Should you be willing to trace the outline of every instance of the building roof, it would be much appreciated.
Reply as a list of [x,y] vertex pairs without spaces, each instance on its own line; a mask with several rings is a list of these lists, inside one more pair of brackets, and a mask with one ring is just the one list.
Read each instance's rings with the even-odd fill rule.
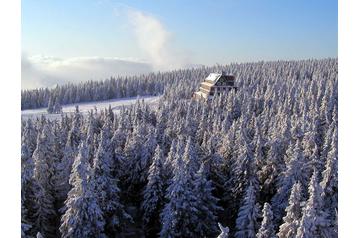
[[214,83],[215,83],[219,80],[222,75],[223,74],[217,73],[210,73],[208,77],[205,79]]
[[206,80],[212,83],[213,84],[215,84],[222,76],[225,77],[235,77],[232,75],[228,75],[224,73],[210,73],[208,77],[204,80]]

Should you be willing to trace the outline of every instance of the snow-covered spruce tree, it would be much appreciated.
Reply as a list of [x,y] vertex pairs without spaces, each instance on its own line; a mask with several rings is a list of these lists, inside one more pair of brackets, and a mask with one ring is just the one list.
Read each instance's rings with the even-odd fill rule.
[[253,185],[249,185],[246,191],[244,199],[242,204],[239,210],[238,215],[236,221],[236,227],[235,238],[241,238],[243,237],[252,238],[256,237],[256,232],[258,228],[258,225],[257,220],[259,216],[259,209],[257,204],[256,203],[256,193],[255,189]]
[[[82,117],[79,111],[78,106],[76,106],[76,111],[72,119],[71,127],[67,137],[66,144],[63,151],[63,157],[59,159],[59,161],[55,168],[55,173],[54,182],[56,190],[56,197],[59,205],[61,208],[63,203],[66,199],[69,191],[71,187],[69,183],[69,179],[71,172],[73,162],[77,155],[78,151],[78,146],[80,145],[82,137],[81,126],[81,121]],[[61,213],[63,211],[60,209]]]
[[278,185],[278,189],[275,195],[273,196],[271,205],[274,214],[274,218],[276,225],[279,225],[281,220],[284,215],[285,208],[288,206],[288,201],[290,194],[291,189],[294,183],[299,182],[302,184],[307,184],[307,172],[306,168],[307,164],[304,163],[304,158],[302,150],[298,140],[295,146],[293,154],[288,163],[286,170],[282,174],[281,180],[280,180]]
[[147,134],[145,138],[145,142],[142,149],[141,161],[141,165],[142,169],[140,181],[145,184],[147,180],[149,168],[151,163],[151,159],[153,158],[157,144],[156,138],[155,135],[155,129],[152,127],[148,126],[148,130]]
[[309,184],[309,198],[304,207],[302,213],[302,217],[300,221],[299,227],[297,231],[297,238],[322,237],[335,237],[330,226],[329,221],[327,217],[328,216],[323,209],[323,200],[321,196],[322,192],[322,189],[318,182],[318,172],[314,171]]
[[163,167],[164,167],[164,173],[167,181],[166,185],[166,189],[168,187],[170,180],[173,176],[173,172],[176,158],[177,150],[177,146],[178,142],[177,139],[173,139],[175,140],[172,140],[170,148],[168,153],[166,157],[165,155]]
[[248,187],[252,186],[256,197],[256,192],[259,191],[259,186],[257,176],[257,171],[256,162],[254,156],[254,149],[252,146],[252,144],[245,140],[249,139],[244,139],[243,143],[241,147],[238,152],[237,158],[233,164],[233,175],[230,179],[233,186],[231,189],[232,193],[232,197],[233,201],[231,206],[232,214],[237,214],[238,209],[241,201],[243,200],[246,195]]
[[47,108],[47,112],[50,114],[54,112],[54,102],[52,97],[50,97],[48,103]]
[[152,164],[149,169],[148,182],[144,190],[142,208],[144,212],[143,217],[143,224],[147,234],[155,235],[160,231],[156,228],[160,227],[159,219],[160,215],[160,211],[162,210],[164,203],[166,178],[165,177],[163,163],[164,165],[164,156],[162,151],[159,145],[156,148],[155,153]]
[[228,103],[226,105],[226,110],[228,111],[230,123],[234,122],[233,121],[238,119],[241,115],[241,109],[239,103],[238,95],[234,92],[236,91],[231,91],[228,95],[227,99]]
[[218,201],[219,199],[213,196],[213,188],[211,180],[207,180],[207,170],[204,164],[202,163],[194,178],[194,190],[193,190],[197,200],[196,204],[198,220],[196,224],[196,229],[195,229],[197,237],[210,237],[214,236],[217,232],[217,212],[222,209],[218,205]]
[[121,191],[118,185],[117,181],[113,176],[114,170],[114,166],[113,149],[111,145],[111,133],[110,124],[108,118],[107,118],[100,135],[100,142],[93,163],[93,173],[92,178],[94,185],[94,193],[96,196],[100,207],[104,214],[105,219],[106,223],[106,233],[110,235],[111,234],[120,231],[124,224],[130,217],[125,211],[119,196]]
[[95,155],[96,146],[95,139],[96,134],[95,133],[96,130],[95,125],[95,121],[93,113],[93,111],[91,111],[88,116],[87,121],[86,119],[87,124],[86,133],[86,137],[85,141],[88,147],[88,151],[89,155],[88,154],[89,159],[89,163],[92,167],[93,161],[93,159]]
[[166,195],[168,201],[163,210],[161,214],[161,219],[162,227],[160,233],[160,238],[175,237],[197,237],[195,230],[198,221],[197,210],[197,200],[196,195],[193,191],[193,184],[192,177],[188,176],[188,172],[185,164],[182,158],[178,157],[175,162],[174,172],[174,176],[171,181],[171,183],[167,190]]
[[338,143],[336,130],[334,132],[331,144],[330,149],[327,156],[325,168],[322,174],[322,180],[320,184],[322,188],[322,196],[324,200],[324,209],[326,209],[329,214],[329,218],[332,223],[333,224],[336,219],[336,211],[338,208],[338,156],[337,149]]
[[257,234],[256,233],[256,238],[273,238],[278,237],[275,235],[275,231],[273,221],[273,216],[270,204],[269,203],[265,203],[262,212],[263,219],[261,225],[261,226]]
[[165,106],[165,108],[161,108],[158,110],[156,128],[156,138],[159,144],[160,144],[164,143],[163,138],[166,127],[168,120],[168,110]]
[[53,162],[54,155],[53,146],[54,138],[51,129],[48,124],[45,124],[41,133],[38,137],[37,142],[37,146],[33,154],[34,166],[34,178],[36,186],[34,189],[34,202],[35,200],[34,208],[33,221],[34,219],[33,229],[40,232],[48,237],[52,237],[56,234],[57,218],[56,213],[54,205],[55,200],[53,195],[54,193],[54,186],[52,182],[54,173]]
[[261,188],[261,198],[266,200],[266,199],[270,200],[275,193],[276,193],[276,189],[279,176],[282,173],[284,165],[283,154],[282,156],[280,148],[281,144],[278,140],[273,140],[275,141],[271,141],[269,149],[267,155],[266,159],[262,161],[262,165],[258,173],[258,177],[260,182]]
[[103,213],[96,198],[93,183],[90,178],[91,168],[90,170],[88,148],[85,142],[80,145],[80,146],[78,155],[74,161],[70,178],[70,183],[72,187],[68,195],[68,197],[65,203],[65,214],[62,216],[60,229],[62,238],[71,237],[102,237],[104,234],[104,227],[105,223]]
[[27,208],[31,206],[31,204],[29,204],[27,200],[31,199],[31,197],[33,194],[33,177],[34,163],[32,157],[29,152],[27,145],[24,142],[24,140],[22,140],[21,153],[21,225],[22,237],[26,237],[28,235],[28,231],[31,227],[31,221],[28,210]]
[[145,185],[145,181],[142,181],[142,174],[144,171],[144,165],[147,165],[148,161],[148,157],[142,157],[144,151],[143,146],[146,140],[146,130],[145,126],[141,123],[134,126],[133,132],[129,136],[126,142],[124,150],[124,163],[127,169],[124,172],[124,192],[126,193],[125,197],[132,201],[140,202],[141,194],[142,190]]
[[28,119],[25,124],[22,135],[22,140],[24,144],[28,147],[28,152],[31,157],[33,153],[36,148],[37,137],[37,133],[33,124],[33,121],[30,119]]
[[[203,143],[201,147],[203,154],[201,160],[205,165],[207,172],[207,178],[211,180],[214,188],[213,193],[216,196],[222,196],[222,194],[225,190],[224,185],[225,181],[227,181],[229,176],[225,172],[229,171],[230,165],[228,165],[224,159],[219,155],[218,150],[218,144],[215,136],[210,136],[205,132]],[[232,162],[232,159],[229,160]],[[208,139],[204,139],[208,137]]]
[[195,143],[190,136],[187,140],[183,156],[183,160],[185,164],[188,169],[188,175],[190,176],[194,176],[195,172],[199,169],[200,165],[199,157],[197,153],[197,149]]
[[286,213],[285,217],[283,219],[283,223],[280,225],[278,234],[277,234],[279,238],[294,237],[296,236],[301,217],[301,191],[302,193],[301,184],[298,182],[293,185],[293,186],[291,190],[290,198],[289,199],[289,205],[285,208]]
[[55,102],[53,108],[53,113],[59,114],[62,113],[62,108],[59,97],[56,97]]

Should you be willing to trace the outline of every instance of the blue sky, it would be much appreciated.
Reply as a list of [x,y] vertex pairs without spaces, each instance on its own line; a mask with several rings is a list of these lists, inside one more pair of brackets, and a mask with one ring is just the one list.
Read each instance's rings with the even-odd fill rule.
[[137,0],[120,1],[100,0],[51,1],[47,0],[22,0],[22,46],[23,56],[30,63],[44,64],[56,60],[61,66],[70,64],[58,60],[73,59],[94,59],[98,60],[102,58],[144,63],[151,65],[153,70],[164,70],[191,64],[199,64],[212,65],[218,63],[243,62],[265,60],[337,57],[338,39],[338,11],[337,0],[223,0],[219,1],[209,0],[170,0],[141,1]]

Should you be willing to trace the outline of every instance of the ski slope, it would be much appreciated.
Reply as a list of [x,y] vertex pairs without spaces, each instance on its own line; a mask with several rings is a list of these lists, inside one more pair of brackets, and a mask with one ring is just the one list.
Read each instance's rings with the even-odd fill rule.
[[[142,100],[151,106],[156,106],[158,103],[161,96],[137,96],[139,97],[124,98],[108,100],[104,101],[90,102],[79,103],[75,104],[63,105],[63,113],[69,114],[74,113],[77,104],[79,107],[79,111],[82,113],[86,113],[97,108],[98,112],[110,106],[112,107],[114,113],[116,113],[119,109],[123,107],[128,106],[135,104],[137,100]],[[21,116],[22,120],[39,118],[43,115],[49,119],[56,119],[62,116],[59,114],[47,114],[47,108],[41,108],[37,109],[21,110]]]

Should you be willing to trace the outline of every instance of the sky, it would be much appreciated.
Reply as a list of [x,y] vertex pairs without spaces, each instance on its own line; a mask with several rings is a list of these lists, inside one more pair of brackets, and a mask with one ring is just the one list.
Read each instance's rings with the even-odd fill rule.
[[115,75],[131,75],[203,65],[225,64],[233,62],[249,62],[265,60],[280,60],[337,57],[338,52],[338,0],[219,0],[197,0],[193,1],[185,0],[74,0],[51,1],[47,0],[22,0],[22,88],[51,87],[57,84],[90,80],[99,80]]

